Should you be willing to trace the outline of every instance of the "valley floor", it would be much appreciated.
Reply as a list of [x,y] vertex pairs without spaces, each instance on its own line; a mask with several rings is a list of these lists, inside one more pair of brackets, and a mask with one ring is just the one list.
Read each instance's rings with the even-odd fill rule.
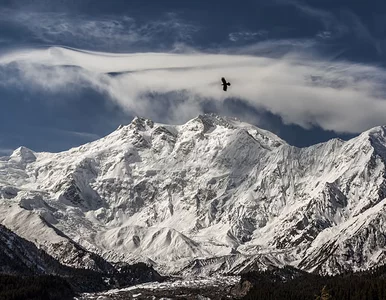
[[226,277],[192,278],[188,279],[175,278],[161,283],[155,282],[142,284],[123,289],[116,289],[99,293],[88,293],[82,294],[78,300],[99,300],[122,299],[209,299],[213,300],[220,299],[234,299],[241,298],[244,294],[241,288],[239,287],[240,277],[232,276],[228,276]]

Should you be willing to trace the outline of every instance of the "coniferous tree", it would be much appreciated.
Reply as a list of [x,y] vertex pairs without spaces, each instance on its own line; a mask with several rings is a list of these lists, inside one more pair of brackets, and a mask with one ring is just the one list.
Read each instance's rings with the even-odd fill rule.
[[316,300],[329,300],[331,299],[331,295],[329,294],[326,286],[324,286],[321,291],[319,296],[318,294],[315,299]]

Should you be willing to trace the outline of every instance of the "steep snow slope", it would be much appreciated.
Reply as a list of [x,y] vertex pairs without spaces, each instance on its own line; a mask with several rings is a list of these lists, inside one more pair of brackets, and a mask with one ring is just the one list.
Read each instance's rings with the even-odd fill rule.
[[334,140],[306,148],[292,147],[272,133],[234,119],[204,114],[180,126],[157,124],[148,119],[136,118],[127,126],[121,126],[111,134],[97,141],[59,153],[36,153],[23,147],[18,149],[9,157],[0,158],[0,172],[1,222],[25,238],[47,247],[49,254],[56,253],[49,245],[72,240],[112,261],[148,261],[164,271],[190,270],[194,273],[201,272],[190,264],[198,260],[200,268],[220,272],[236,271],[240,272],[253,266],[292,264],[306,270],[331,273],[368,268],[385,262],[385,173],[386,143],[384,127],[374,128],[349,141]]

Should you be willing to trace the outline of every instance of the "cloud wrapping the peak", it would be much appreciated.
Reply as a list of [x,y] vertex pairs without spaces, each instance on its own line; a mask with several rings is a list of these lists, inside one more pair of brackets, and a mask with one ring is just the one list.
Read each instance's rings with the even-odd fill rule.
[[[10,66],[16,69],[21,83],[53,93],[58,90],[74,91],[81,86],[91,87],[101,92],[129,113],[164,121],[181,123],[201,113],[205,104],[212,103],[220,114],[222,104],[227,97],[240,99],[252,107],[269,111],[281,117],[285,123],[299,125],[305,128],[319,126],[324,129],[339,132],[357,133],[374,126],[386,123],[386,96],[385,92],[386,72],[381,68],[366,65],[310,59],[300,54],[271,58],[248,55],[210,54],[204,53],[180,54],[158,53],[114,54],[53,47],[45,50],[32,49],[12,52],[0,57],[0,75],[3,69]],[[232,84],[228,92],[224,93],[221,88],[220,79],[224,75]],[[17,84],[14,80],[7,84]],[[168,95],[167,99],[161,95]]]

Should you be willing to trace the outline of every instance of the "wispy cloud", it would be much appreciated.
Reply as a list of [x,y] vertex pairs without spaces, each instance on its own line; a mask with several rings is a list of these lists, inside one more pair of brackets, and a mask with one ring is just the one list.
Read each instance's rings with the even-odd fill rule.
[[247,31],[243,31],[233,32],[229,34],[229,40],[233,42],[242,41],[255,41],[264,38],[266,38],[269,32],[266,30],[260,30],[256,32]]
[[22,27],[24,29],[25,39],[33,39],[51,45],[76,45],[81,48],[96,49],[108,51],[123,51],[136,50],[142,47],[151,45],[154,49],[180,42],[187,42],[191,41],[193,35],[199,30],[199,26],[184,22],[174,13],[161,14],[158,19],[154,19],[150,21],[141,23],[134,18],[129,16],[115,15],[108,15],[94,16],[78,14],[50,12],[43,12],[20,10],[4,9],[0,9],[0,21],[6,22],[10,26],[15,26],[19,32]]
[[289,2],[297,8],[305,14],[309,16],[310,18],[319,20],[324,26],[325,31],[327,31],[335,37],[340,37],[346,34],[350,31],[349,27],[343,22],[338,19],[333,13],[320,9],[315,8],[298,2],[293,1]]
[[92,133],[76,131],[62,129],[54,128],[49,128],[45,130],[49,130],[62,135],[67,135],[80,138],[86,140],[95,140],[100,138],[100,136],[96,134]]
[[229,48],[223,47],[217,52],[224,54],[248,55],[268,57],[275,58],[279,58],[283,56],[290,56],[294,53],[297,55],[312,57],[317,54],[318,44],[315,39],[309,39],[305,38],[303,39],[271,39],[255,43],[251,43],[241,47],[237,47]]
[[318,35],[315,35],[319,38],[324,39],[329,39],[333,36],[332,35],[331,31],[322,31],[316,34]]
[[[276,0],[276,3],[284,5],[292,5],[312,19],[317,20],[323,24],[324,30],[316,34],[316,37],[324,39],[331,39],[329,38],[337,39],[346,36],[350,36],[357,40],[370,45],[374,48],[379,55],[383,55],[385,50],[384,48],[385,40],[384,35],[378,38],[373,35],[361,18],[352,11],[346,8],[345,9],[341,9],[333,13],[329,11],[311,6],[300,1],[292,0]],[[382,33],[386,28],[384,23],[380,29]]]
[[1,148],[0,149],[0,156],[7,156],[11,154],[14,150],[15,149]]
[[[55,47],[44,50],[28,50],[10,53],[0,57],[0,66],[13,65],[18,71],[18,79],[23,85],[28,84],[37,88],[53,92],[57,90],[71,90],[80,85],[86,85],[101,92],[131,114],[136,114],[172,122],[183,122],[201,112],[203,105],[210,103],[219,108],[227,97],[241,99],[250,106],[258,109],[262,108],[282,117],[283,122],[297,124],[306,128],[317,125],[327,130],[355,133],[377,125],[386,124],[386,96],[385,91],[386,73],[384,69],[365,65],[333,62],[314,57],[310,58],[301,54],[286,55],[279,58],[270,58],[248,55],[210,54],[204,53],[180,54],[158,53],[115,54],[80,51]],[[228,93],[222,91],[219,80],[223,75],[233,83]],[[110,76],[108,72],[115,72],[115,76]],[[169,95],[166,98],[157,95]]]

